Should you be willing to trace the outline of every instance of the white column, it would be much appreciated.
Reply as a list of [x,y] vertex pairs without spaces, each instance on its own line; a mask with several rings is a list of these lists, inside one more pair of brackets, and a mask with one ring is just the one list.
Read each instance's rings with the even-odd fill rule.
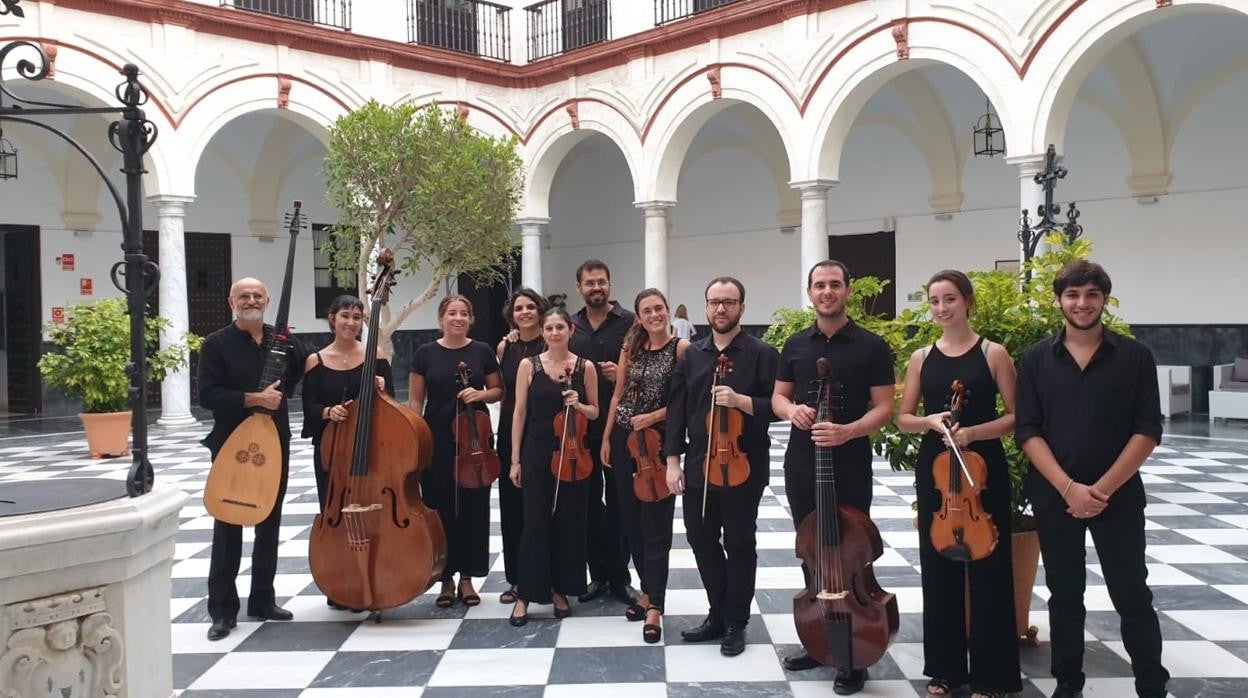
[[634,204],[643,210],[645,218],[644,229],[645,233],[644,250],[645,255],[644,274],[645,287],[657,289],[667,295],[668,290],[667,240],[668,236],[668,212],[676,203],[672,201],[647,201]]
[[[1036,211],[1044,204],[1044,191],[1034,180],[1035,175],[1044,171],[1046,157],[1044,153],[1006,157],[1006,163],[1018,167],[1020,182],[1020,198],[1016,221],[1015,234],[1021,227],[1022,210],[1027,210],[1030,222],[1033,229],[1039,224],[1040,217]],[[1024,261],[1024,252],[1020,241],[1019,254],[1020,266]],[[1046,246],[1042,244],[1037,247],[1037,255],[1044,250]]]
[[521,269],[521,284],[542,294],[542,262],[541,258],[542,240],[542,226],[549,223],[549,218],[523,218],[516,221],[521,227],[522,252]]
[[[159,283],[160,315],[168,320],[168,326],[161,332],[160,341],[162,348],[180,342],[183,334],[189,330],[184,233],[185,206],[195,199],[191,196],[162,195],[150,197],[149,201],[157,208],[159,236],[159,257],[160,279]],[[191,412],[190,375],[189,365],[185,365],[167,374],[161,385],[162,413],[156,424],[168,428],[180,428],[197,422]]]
[[791,182],[791,186],[799,191],[801,200],[800,277],[799,299],[800,307],[806,307],[810,305],[806,292],[806,275],[813,266],[828,257],[827,195],[829,191],[838,182],[831,180],[808,180],[810,181]]

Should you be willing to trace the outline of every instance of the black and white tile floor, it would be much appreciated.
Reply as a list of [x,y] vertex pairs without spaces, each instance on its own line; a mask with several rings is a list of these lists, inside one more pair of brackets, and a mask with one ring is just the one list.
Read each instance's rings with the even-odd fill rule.
[[[786,425],[775,425],[771,485],[763,497],[758,524],[759,572],[746,653],[730,660],[719,655],[717,644],[681,644],[678,631],[697,624],[707,609],[678,510],[663,644],[644,645],[638,624],[625,622],[620,604],[602,601],[574,606],[575,616],[558,622],[550,617],[550,607],[534,607],[534,620],[519,630],[506,621],[510,608],[496,602],[504,587],[495,508],[492,573],[480,586],[485,601],[476,608],[435,609],[434,590],[403,608],[388,611],[382,624],[364,623],[364,616],[329,609],[311,577],[307,561],[308,535],[317,508],[309,441],[295,440],[279,550],[278,602],[296,614],[292,623],[242,621],[228,639],[207,642],[206,584],[212,523],[199,502],[208,468],[207,453],[198,443],[204,427],[175,432],[152,430],[152,457],[159,486],[180,487],[193,497],[180,514],[170,604],[175,688],[183,698],[449,696],[704,696],[830,696],[831,672],[785,673],[778,659],[798,648],[791,617],[791,599],[803,580],[792,550],[793,530],[785,505],[780,461],[787,433]],[[1150,577],[1162,623],[1165,663],[1173,675],[1173,696],[1248,696],[1248,442],[1169,438],[1145,466]],[[883,586],[898,595],[902,630],[885,658],[873,669],[865,696],[914,696],[923,694],[920,582],[916,533],[912,525],[913,478],[876,462],[874,513],[887,546],[875,569]],[[123,477],[127,462],[89,459],[80,434],[0,438],[0,482],[67,475]],[[1130,696],[1134,691],[1117,621],[1090,544],[1088,550],[1086,696]],[[1022,649],[1026,696],[1049,695],[1048,647]],[[1033,598],[1032,621],[1048,639],[1043,572]],[[238,582],[241,595],[248,590],[249,542]]]

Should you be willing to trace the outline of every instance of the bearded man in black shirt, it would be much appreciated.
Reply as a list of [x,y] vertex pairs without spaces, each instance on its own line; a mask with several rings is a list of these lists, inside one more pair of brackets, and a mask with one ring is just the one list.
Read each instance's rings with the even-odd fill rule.
[[[228,303],[235,315],[235,322],[207,336],[202,346],[199,359],[199,397],[201,406],[213,411],[214,427],[201,443],[209,449],[213,460],[234,430],[248,417],[252,408],[272,410],[282,448],[281,483],[273,510],[267,518],[256,526],[252,555],[251,586],[248,598],[248,615],[265,620],[290,620],[294,615],[276,605],[273,583],[276,572],[278,533],[289,465],[290,432],[287,403],[302,375],[304,356],[292,345],[286,352],[287,365],[283,379],[257,390],[274,333],[273,326],[264,324],[264,313],[269,303],[269,294],[264,284],[255,278],[245,278],[233,283]],[[226,637],[235,626],[240,605],[235,583],[241,561],[242,527],[217,520],[214,524],[209,577],[208,610],[213,622],[206,636],[213,641]]]

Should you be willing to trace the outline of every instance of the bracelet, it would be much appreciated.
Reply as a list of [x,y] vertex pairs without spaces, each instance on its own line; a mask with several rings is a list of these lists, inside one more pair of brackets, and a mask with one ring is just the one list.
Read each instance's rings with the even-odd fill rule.
[[1074,483],[1073,476],[1068,482],[1067,486],[1063,490],[1061,496],[1064,498],[1071,487]]

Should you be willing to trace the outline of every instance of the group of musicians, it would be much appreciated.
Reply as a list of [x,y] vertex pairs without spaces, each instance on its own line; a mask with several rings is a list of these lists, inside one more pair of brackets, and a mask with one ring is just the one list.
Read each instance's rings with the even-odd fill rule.
[[[571,616],[570,596],[586,602],[607,594],[626,605],[625,618],[642,623],[644,641],[660,642],[676,497],[644,502],[633,490],[637,467],[627,439],[634,430],[659,430],[669,492],[681,496],[685,529],[709,603],[704,622],[680,633],[684,642],[718,641],[725,657],[744,652],[757,571],[756,522],[760,499],[770,480],[770,422],[784,419],[792,424],[784,459],[784,490],[795,527],[817,510],[816,450],[833,454],[836,500],[869,516],[873,487],[871,435],[893,419],[895,377],[889,344],[846,316],[852,276],[844,263],[826,259],[807,271],[807,293],[817,317],[815,325],[791,337],[780,352],[741,330],[747,290],[735,277],[715,277],[704,288],[709,335],[692,341],[674,336],[666,297],[654,288],[638,293],[631,312],[613,300],[608,265],[589,259],[575,271],[584,308],[571,315],[528,288],[514,292],[503,311],[513,331],[495,348],[469,338],[475,310],[463,296],[448,295],[437,308],[441,338],[418,347],[410,367],[409,404],[433,430],[433,456],[421,479],[423,499],[439,513],[447,537],[447,558],[435,604],[440,607],[481,603],[473,581],[489,572],[489,488],[458,488],[453,477],[455,411],[502,401],[497,442],[503,559],[513,626],[526,624],[532,604],[553,604],[555,618]],[[1082,695],[1086,531],[1092,535],[1141,696],[1164,696],[1168,674],[1161,663],[1161,634],[1146,579],[1143,487],[1138,470],[1162,436],[1153,358],[1147,348],[1104,327],[1101,319],[1112,285],[1101,265],[1076,260],[1059,271],[1052,290],[1066,322],[1059,333],[1032,346],[1016,367],[1005,348],[971,329],[975,290],[964,272],[941,270],[927,283],[927,303],[942,336],[909,359],[897,424],[902,431],[923,434],[916,474],[927,695],[946,696],[967,686],[977,698],[1021,692],[1010,546],[1010,481],[1001,438],[1012,433],[1033,465],[1025,484],[1033,506],[1047,574],[1055,698]],[[272,514],[256,527],[247,614],[261,619],[289,620],[274,598],[277,537],[289,460],[288,399],[303,378],[304,436],[313,438],[318,495],[325,506],[320,436],[326,424],[344,419],[363,382],[363,303],[351,296],[339,297],[327,312],[334,341],[306,358],[292,351],[284,379],[254,393],[271,328],[262,322],[269,294],[257,279],[242,279],[229,292],[235,322],[205,338],[200,358],[200,402],[214,413],[214,427],[204,441],[214,457],[226,438],[254,407],[272,411],[281,435],[283,484]],[[932,465],[940,453],[976,452],[987,465],[982,499],[1000,541],[986,558],[953,560],[934,547],[929,535],[942,504]],[[216,522],[209,579],[210,640],[222,639],[235,626],[240,603],[234,586],[241,556],[242,528]],[[711,409],[741,414],[740,448],[748,461],[748,475],[739,486],[713,486],[704,471]],[[555,416],[574,412],[588,419],[589,478],[565,482],[550,471]],[[816,411],[816,363],[825,358],[838,387],[835,419],[822,421]],[[862,690],[868,671],[838,666],[834,689],[840,695]],[[971,397],[952,421],[950,386],[956,380]],[[782,659],[790,672],[821,664],[805,652]],[[390,364],[378,360],[376,385],[393,394]],[[630,560],[639,575],[640,595],[631,587]]]

